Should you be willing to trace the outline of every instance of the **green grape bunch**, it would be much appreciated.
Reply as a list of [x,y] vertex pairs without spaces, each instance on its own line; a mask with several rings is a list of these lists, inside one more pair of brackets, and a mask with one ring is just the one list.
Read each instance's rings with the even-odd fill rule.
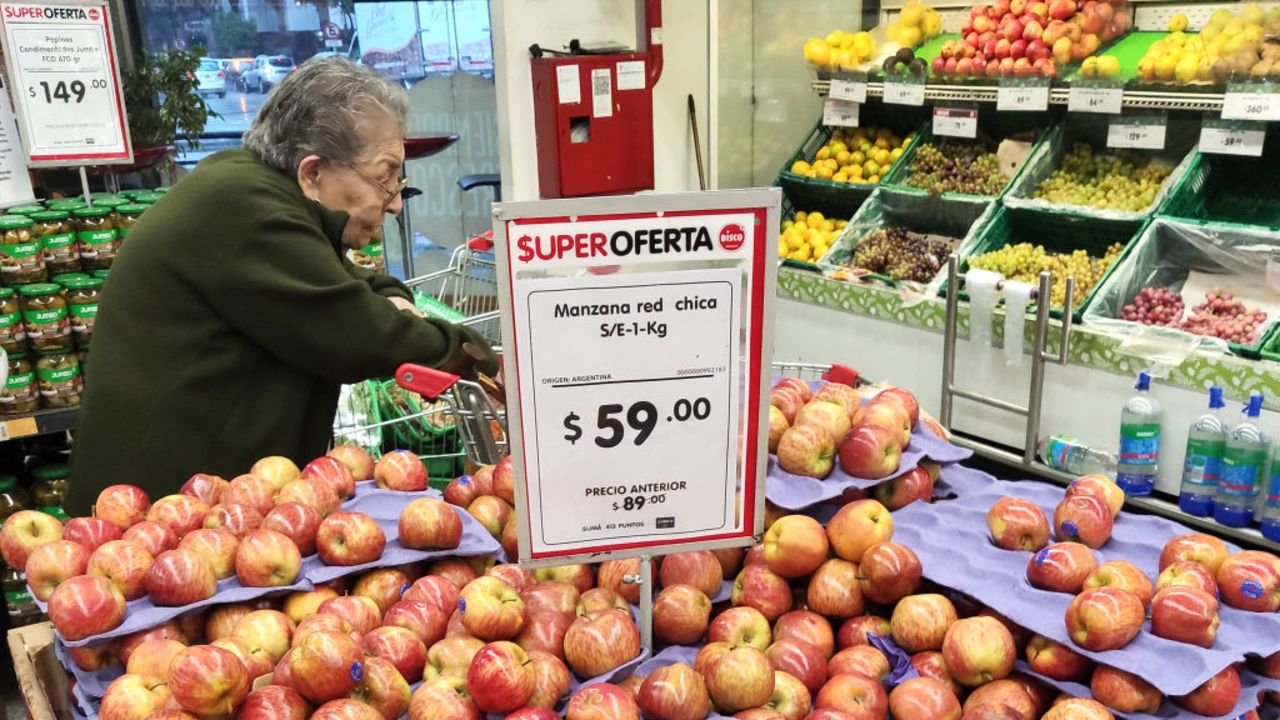
[[1033,197],[1059,204],[1137,212],[1150,208],[1163,184],[1172,173],[1173,168],[1134,151],[1122,150],[1112,153],[1096,153],[1088,143],[1077,142],[1063,159],[1061,167],[1040,183]]
[[1041,245],[1019,242],[969,259],[970,267],[999,273],[1008,279],[1033,284],[1037,283],[1039,274],[1044,271],[1052,272],[1051,307],[1063,307],[1066,295],[1066,279],[1074,276],[1073,306],[1079,307],[1091,291],[1100,281],[1110,266],[1115,263],[1123,249],[1123,245],[1118,243],[1110,246],[1101,258],[1092,257],[1084,250],[1078,249],[1068,253],[1049,252]]
[[944,140],[939,143],[924,143],[918,147],[906,184],[936,194],[951,192],[988,196],[999,195],[1006,181],[1001,173],[995,143],[985,139],[972,142]]

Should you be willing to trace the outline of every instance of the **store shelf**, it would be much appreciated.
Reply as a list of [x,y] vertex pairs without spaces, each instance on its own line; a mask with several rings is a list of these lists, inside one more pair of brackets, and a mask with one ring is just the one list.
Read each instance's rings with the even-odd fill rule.
[[75,408],[41,410],[31,414],[7,418],[0,421],[0,442],[22,438],[70,431],[74,429],[78,423],[79,409]]
[[[1169,92],[1126,90],[1123,97],[1123,108],[1221,112],[1225,94],[1210,92]],[[966,85],[931,83],[925,85],[925,102],[963,102],[996,103],[999,87],[991,85]],[[1067,87],[1055,87],[1050,90],[1049,104],[1067,106],[1070,92]],[[884,97],[884,83],[872,81],[867,83],[867,97]],[[830,81],[818,79],[812,82],[813,89],[821,96],[826,97],[830,87]]]

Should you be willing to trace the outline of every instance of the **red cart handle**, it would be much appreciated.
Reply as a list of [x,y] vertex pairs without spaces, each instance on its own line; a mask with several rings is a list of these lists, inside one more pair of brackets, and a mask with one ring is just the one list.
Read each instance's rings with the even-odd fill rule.
[[832,364],[829,370],[821,376],[825,381],[844,384],[852,387],[856,387],[858,381],[859,375],[858,371],[848,366],[840,364]]
[[407,390],[413,391],[426,398],[433,401],[449,389],[461,378],[457,375],[415,364],[407,363],[402,365],[395,371],[395,379],[398,385]]

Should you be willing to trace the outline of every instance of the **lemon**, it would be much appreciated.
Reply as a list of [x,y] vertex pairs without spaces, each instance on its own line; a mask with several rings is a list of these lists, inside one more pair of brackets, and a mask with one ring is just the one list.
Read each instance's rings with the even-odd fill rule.
[[832,180],[836,182],[844,183],[848,181],[848,177],[845,171],[843,170],[838,171],[832,176]]
[[808,214],[806,222],[809,228],[815,229],[821,226],[826,220],[825,216],[820,212],[815,211]]
[[890,156],[892,160],[897,160],[901,156],[904,151],[903,147],[896,147],[891,151]]
[[1188,83],[1195,79],[1197,74],[1198,63],[1194,57],[1181,59],[1175,67],[1175,78],[1180,83]]
[[823,68],[831,66],[833,58],[832,48],[825,40],[818,38],[814,38],[805,43],[803,50],[805,60],[812,65]]
[[852,36],[853,48],[860,55],[866,57],[870,56],[874,49],[874,43],[869,32],[865,31],[860,31]]
[[1098,75],[1098,57],[1090,56],[1084,59],[1079,72],[1082,77],[1094,77]]
[[1257,2],[1249,2],[1240,12],[1240,19],[1247,25],[1259,25],[1263,23],[1265,18],[1264,12]]
[[805,174],[810,168],[810,164],[802,160],[797,160],[791,165],[790,172],[797,174]]
[[922,6],[918,3],[908,3],[902,7],[899,17],[899,23],[904,26],[917,26],[923,21],[924,13]]
[[1201,81],[1211,81],[1213,78],[1213,62],[1207,58],[1200,60],[1198,64],[1196,78]]
[[838,29],[828,34],[825,38],[825,42],[832,47],[839,47],[842,41],[844,33]]
[[839,165],[844,166],[848,165],[850,162],[851,154],[846,150],[839,150],[836,154],[836,160]]
[[1184,46],[1187,39],[1186,35],[1180,31],[1172,31],[1165,40],[1173,47],[1179,48]]
[[817,152],[815,156],[816,160],[824,160],[830,157],[831,153],[831,148],[828,146],[822,146]]
[[1172,32],[1179,32],[1183,31],[1188,27],[1189,21],[1186,15],[1182,13],[1176,13],[1170,17],[1168,24],[1168,30]]
[[1111,78],[1116,76],[1120,69],[1120,62],[1117,57],[1109,55],[1105,55],[1098,58],[1097,67],[1098,76],[1105,78]]
[[1174,78],[1177,61],[1175,57],[1166,55],[1158,59],[1155,64],[1155,76],[1161,80],[1171,80]]
[[914,48],[920,43],[922,36],[921,30],[914,27],[903,27],[898,31],[897,40],[902,47],[907,48]]
[[921,26],[925,36],[930,38],[935,37],[941,33],[942,29],[942,22],[940,16],[936,10],[929,8],[927,10]]
[[851,164],[858,166],[862,165],[867,160],[865,153],[861,151],[855,151],[850,154],[850,160]]
[[847,33],[842,37],[840,47],[845,50],[856,50],[856,33]]
[[869,178],[878,175],[880,168],[879,164],[873,160],[868,160],[863,166],[863,176]]

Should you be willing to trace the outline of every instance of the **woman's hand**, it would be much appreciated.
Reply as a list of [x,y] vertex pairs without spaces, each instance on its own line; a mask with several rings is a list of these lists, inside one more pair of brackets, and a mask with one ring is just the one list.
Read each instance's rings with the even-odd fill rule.
[[418,317],[423,317],[422,313],[418,310],[414,304],[405,298],[397,296],[388,297],[388,299],[397,309],[411,312],[414,315]]

